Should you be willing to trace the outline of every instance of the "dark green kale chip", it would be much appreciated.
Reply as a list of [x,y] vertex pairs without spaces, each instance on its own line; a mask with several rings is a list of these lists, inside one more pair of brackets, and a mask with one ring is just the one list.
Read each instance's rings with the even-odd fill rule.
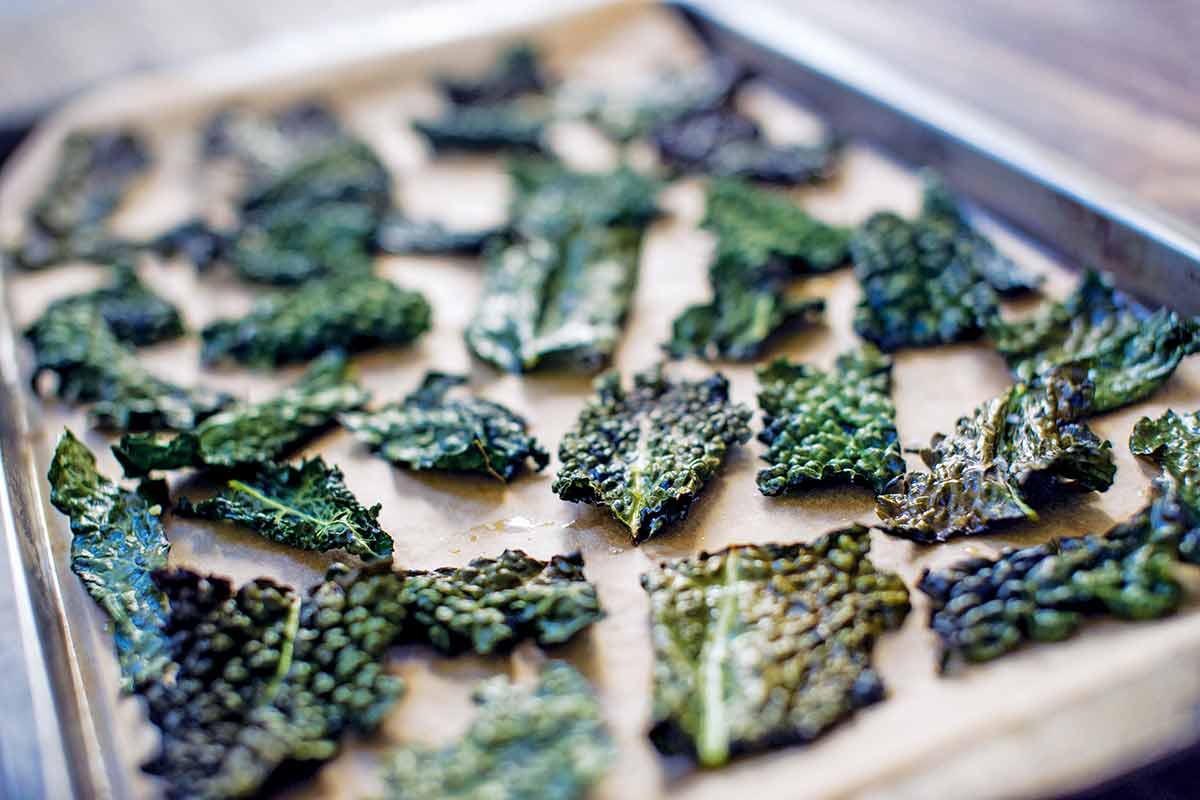
[[742,545],[665,563],[642,576],[642,586],[649,595],[655,660],[651,739],[660,752],[689,754],[706,767],[720,766],[736,755],[813,740],[861,708],[885,698],[885,687],[870,661],[875,642],[882,632],[899,628],[910,608],[907,588],[896,573],[878,572],[869,558],[869,529],[858,525],[828,533],[809,544]]
[[482,682],[473,695],[480,712],[460,740],[443,748],[408,747],[392,752],[387,761],[385,797],[391,800],[477,800],[494,797],[509,800],[581,800],[607,770],[616,754],[599,702],[587,680],[566,662],[550,662],[544,667],[536,687],[515,686],[505,675]]
[[474,397],[448,399],[449,390],[469,382],[465,376],[428,372],[419,387],[401,402],[390,404],[376,411],[352,412],[341,416],[341,423],[388,461],[418,470],[433,469],[484,473],[503,481],[511,479],[528,459],[532,459],[540,471],[548,464],[549,455],[529,433],[525,419],[497,403]]
[[489,241],[503,234],[503,228],[485,228],[469,230],[449,230],[439,222],[414,220],[394,212],[382,221],[375,232],[375,246],[386,254],[413,254],[479,255]]
[[138,135],[130,131],[75,133],[64,139],[55,173],[50,183],[36,201],[29,218],[25,240],[16,249],[13,260],[16,266],[26,269],[38,269],[74,259],[106,262],[128,253],[128,248],[108,232],[107,223],[136,181],[148,168],[151,160],[146,145]]
[[1144,416],[1134,425],[1130,440],[1130,449],[1136,455],[1147,459],[1159,466],[1162,471],[1156,482],[1157,486],[1166,493],[1174,493],[1196,521],[1182,536],[1179,547],[1181,557],[1190,563],[1200,563],[1200,413],[1181,415],[1169,410],[1156,420]]
[[830,138],[814,145],[779,145],[768,142],[760,128],[753,120],[730,108],[695,110],[656,126],[653,131],[653,140],[661,158],[666,164],[685,172],[699,172],[720,177],[735,177],[788,186],[820,182],[832,176],[841,147],[837,139]]
[[1085,366],[1095,387],[1094,403],[1089,413],[1099,413],[1125,406],[1147,397],[1168,379],[1184,356],[1200,351],[1200,319],[1186,319],[1165,308],[1152,312],[1117,291],[1100,275],[1091,271],[1084,277],[1076,291],[1062,303],[1050,303],[1035,317],[1010,323],[996,318],[987,330],[1012,371],[1020,380],[1027,380],[1063,364],[1076,362]]
[[918,586],[931,600],[930,625],[942,642],[941,664],[943,671],[957,661],[982,662],[1002,656],[1029,640],[1045,642],[1064,640],[1074,634],[1087,617],[1108,615],[1127,620],[1155,619],[1172,613],[1179,605],[1183,590],[1172,573],[1179,537],[1195,527],[1196,517],[1172,492],[1155,498],[1151,504],[1105,534],[1065,538],[1022,549],[1005,548],[996,558],[973,558],[937,572],[925,571]]
[[361,408],[370,395],[349,377],[349,364],[342,354],[330,353],[312,364],[300,380],[273,398],[260,403],[238,405],[212,417],[164,442],[153,435],[127,435],[112,449],[128,476],[143,476],[154,470],[167,470],[193,466],[220,469],[242,469],[282,459],[303,443],[334,424],[339,414]]
[[219,521],[235,522],[250,528],[266,538],[300,549],[324,551],[338,549],[367,558],[387,557],[392,553],[392,539],[378,526],[379,504],[369,508],[362,506],[347,487],[341,469],[327,466],[319,456],[296,466],[271,462],[261,464],[249,476],[229,480],[216,496],[193,504],[185,498],[178,499],[174,510],[177,515]]
[[526,94],[543,94],[550,84],[536,48],[528,43],[520,43],[501,53],[497,61],[486,73],[475,79],[441,76],[435,80],[438,87],[453,104],[460,105],[490,105],[505,102]]
[[823,300],[790,298],[787,292],[798,276],[830,271],[849,262],[849,230],[817,221],[784,197],[732,178],[714,182],[708,187],[706,215],[701,225],[717,236],[717,247],[708,273],[713,292],[713,301],[688,307],[673,323],[672,338],[665,348],[674,358],[692,354],[744,360],[758,356],[771,336],[790,325],[818,319],[824,308]]
[[858,351],[844,353],[836,359],[833,369],[827,372],[808,365],[791,363],[782,358],[755,370],[761,387],[757,398],[763,411],[763,429],[757,438],[769,446],[762,458],[772,466],[757,473],[757,484],[763,495],[779,495],[830,483],[853,483],[867,486],[879,494],[906,470],[895,424],[895,407],[890,397],[892,361],[869,345]]
[[658,367],[635,375],[632,390],[625,390],[616,371],[606,374],[595,381],[596,394],[587,403],[573,429],[566,434],[559,447],[560,471],[551,489],[564,500],[606,507],[628,528],[635,543],[659,533],[666,525],[683,520],[707,482],[717,473],[729,447],[749,440],[751,409],[729,401],[728,380],[718,373],[702,381],[670,381]]
[[544,117],[513,104],[453,106],[436,118],[414,120],[411,127],[426,139],[436,153],[459,152],[476,153],[514,152],[519,153],[540,153],[546,150],[544,139],[546,122]]
[[63,400],[74,403],[94,403],[89,414],[98,427],[116,430],[187,430],[230,404],[233,399],[228,395],[199,388],[184,388],[154,376],[140,362],[135,353],[114,335],[99,308],[84,304],[71,304],[44,315],[25,334],[33,347],[35,366],[31,384],[37,392],[42,374],[53,373],[57,376],[56,394]]
[[960,418],[952,435],[936,434],[921,456],[932,472],[905,473],[884,495],[877,496],[877,511],[888,533],[924,542],[942,542],[953,536],[979,534],[1002,522],[1038,518],[1032,506],[1067,489],[1106,491],[1112,484],[1116,469],[1108,440],[1102,442],[1078,417],[1089,402],[1090,385],[1078,383],[1077,377],[1056,371],[1031,384],[1018,384],[976,408],[971,416]]
[[644,229],[660,215],[657,198],[661,183],[624,165],[608,172],[578,172],[551,160],[527,158],[513,161],[508,165],[514,192],[509,214],[515,231],[528,238],[560,240],[574,233],[599,228],[625,228]]
[[121,342],[135,347],[154,344],[181,336],[184,332],[183,319],[175,306],[142,283],[133,267],[127,264],[120,264],[113,269],[112,283],[98,289],[60,299],[51,303],[41,317],[26,332],[26,337],[35,343],[40,337],[40,329],[54,324],[53,316],[78,307],[94,310],[100,314],[111,333]]
[[241,319],[215,321],[202,330],[202,360],[209,364],[228,359],[257,368],[306,361],[332,349],[353,353],[378,346],[409,344],[431,328],[432,311],[423,294],[401,288],[381,277],[366,275],[353,277],[334,277],[311,282],[290,293],[267,297],[257,303],[249,314]]
[[92,597],[111,619],[123,686],[127,690],[160,674],[167,662],[169,641],[163,630],[166,618],[165,598],[151,579],[153,571],[166,567],[169,547],[160,518],[166,488],[158,484],[145,484],[138,492],[124,491],[97,471],[94,454],[67,429],[58,442],[48,474],[51,504],[71,520],[71,567]]
[[223,261],[228,243],[228,235],[215,229],[201,219],[191,219],[174,226],[156,237],[148,245],[149,250],[164,259],[182,258],[192,265],[200,272],[204,272],[217,263]]
[[973,339],[998,318],[998,292],[1009,294],[1034,288],[1039,279],[1027,275],[967,223],[954,201],[935,177],[927,177],[921,216],[909,221],[889,211],[872,215],[852,237],[850,245],[856,274],[863,291],[855,316],[855,332],[887,352],[906,347],[929,346]]

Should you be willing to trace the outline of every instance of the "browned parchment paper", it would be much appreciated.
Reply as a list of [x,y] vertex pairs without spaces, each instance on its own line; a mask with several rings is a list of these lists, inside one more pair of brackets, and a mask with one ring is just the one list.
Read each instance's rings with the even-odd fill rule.
[[[936,641],[926,627],[927,603],[913,590],[914,609],[903,629],[883,638],[876,659],[891,696],[816,743],[741,760],[721,770],[699,773],[658,757],[644,736],[649,709],[651,657],[645,599],[637,577],[655,561],[741,542],[808,540],[836,525],[874,521],[872,496],[858,488],[815,491],[793,499],[765,499],[753,484],[761,447],[756,441],[736,450],[685,523],[636,548],[606,512],[562,502],[548,490],[555,468],[502,485],[486,478],[401,471],[368,454],[340,430],[308,448],[344,468],[350,486],[364,503],[383,502],[382,524],[396,539],[395,564],[420,568],[456,564],[516,546],[542,558],[579,547],[609,616],[579,640],[551,655],[569,659],[595,682],[620,748],[619,760],[595,794],[597,798],[992,797],[1046,793],[1098,779],[1179,744],[1194,732],[1193,706],[1200,693],[1200,616],[1194,599],[1174,618],[1148,624],[1095,624],[1066,644],[1028,647],[1013,656],[945,678],[936,676]],[[71,126],[131,120],[151,134],[160,166],[118,217],[121,230],[144,235],[183,218],[200,205],[205,180],[194,162],[199,122],[230,99],[270,105],[310,94],[328,99],[392,168],[400,203],[414,215],[466,226],[501,220],[508,187],[498,160],[450,157],[433,162],[405,122],[440,106],[425,77],[434,65],[467,71],[485,65],[506,37],[479,37],[466,44],[401,53],[415,32],[380,29],[304,40],[307,68],[288,72],[288,47],[116,87],[55,117],[0,180],[0,228],[9,239],[18,231],[23,210],[49,174],[57,140]],[[413,348],[382,351],[356,359],[362,378],[380,403],[401,396],[430,368],[470,372],[473,390],[526,414],[541,442],[554,449],[589,392],[589,377],[547,374],[507,377],[471,360],[460,338],[479,293],[481,265],[471,259],[392,257],[379,264],[382,275],[426,292],[435,309],[435,329]],[[470,718],[469,690],[494,672],[529,675],[543,655],[526,645],[510,657],[443,659],[420,647],[402,651],[392,663],[410,687],[376,738],[349,742],[342,756],[286,796],[352,798],[378,793],[379,754],[394,742],[447,742]],[[1200,406],[1200,361],[1191,362],[1148,402],[1095,421],[1096,432],[1113,440],[1119,469],[1116,485],[1105,495],[1065,498],[1038,522],[933,548],[875,535],[872,556],[880,568],[898,571],[911,587],[923,568],[1056,536],[1103,530],[1143,504],[1152,471],[1131,458],[1125,442],[1137,417]],[[109,767],[115,797],[155,796],[155,784],[136,770],[157,742],[136,701],[118,698],[116,665],[103,617],[69,570],[67,521],[50,509],[48,520],[80,676],[95,727],[91,744]],[[705,272],[712,239],[695,228],[704,205],[698,180],[674,184],[661,199],[669,212],[645,240],[639,287],[615,364],[626,374],[656,362],[675,313],[708,294]],[[667,11],[626,5],[547,25],[538,34],[564,78],[611,88],[638,84],[659,66],[696,63],[699,49]],[[902,353],[897,359],[895,395],[903,444],[918,445],[1009,383],[1001,359],[981,343]],[[331,558],[287,549],[232,528],[168,518],[173,563],[246,580],[263,574],[304,587],[316,581]],[[875,150],[853,146],[838,181],[794,194],[807,209],[829,220],[853,224],[880,207],[915,212],[919,190],[913,175]],[[255,291],[225,276],[198,278],[187,265],[145,262],[144,278],[183,307],[191,330],[249,308]],[[804,283],[802,292],[829,298],[828,324],[783,338],[772,351],[824,365],[856,341],[849,326],[858,286],[846,270]],[[200,373],[195,339],[143,351],[154,368],[183,382],[203,381],[251,398],[266,397],[299,370],[270,374],[231,369]],[[25,326],[53,298],[96,284],[102,271],[78,264],[37,274],[3,276],[12,325]],[[811,136],[814,121],[766,89],[755,88],[744,105],[781,139]],[[563,124],[554,131],[555,146],[574,164],[597,168],[613,164],[616,150],[589,128]],[[62,426],[86,432],[83,413],[50,400],[32,403],[32,426],[43,469]],[[1049,274],[1048,293],[1063,296],[1076,278],[1019,238],[986,220],[985,226],[1018,261]],[[723,365],[737,400],[753,405],[756,386],[750,365]],[[105,436],[86,431],[104,469],[117,476]],[[180,476],[172,487],[186,492],[204,488]],[[676,370],[700,374],[706,366],[684,362]]]

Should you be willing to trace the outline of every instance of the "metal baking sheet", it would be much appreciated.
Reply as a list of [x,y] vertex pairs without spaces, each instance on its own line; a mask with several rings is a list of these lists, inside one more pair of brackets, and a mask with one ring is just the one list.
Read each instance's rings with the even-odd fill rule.
[[[479,478],[400,471],[369,455],[345,432],[335,432],[308,448],[342,467],[360,499],[383,504],[381,522],[396,540],[396,565],[418,568],[455,564],[517,546],[540,558],[579,547],[609,616],[581,639],[550,655],[569,659],[595,682],[620,748],[620,758],[594,796],[607,799],[674,797],[1006,796],[1054,793],[1119,772],[1194,739],[1200,678],[1200,605],[1193,599],[1172,619],[1142,625],[1096,624],[1068,643],[1026,649],[996,663],[940,678],[923,595],[901,631],[883,637],[876,660],[891,696],[813,744],[742,759],[719,771],[699,772],[658,756],[646,739],[651,663],[646,600],[636,578],[655,561],[739,542],[808,540],[836,525],[875,520],[869,491],[828,489],[789,499],[764,498],[753,484],[760,444],[738,448],[685,523],[637,548],[602,510],[560,502],[548,489],[555,467],[504,486]],[[288,40],[177,71],[126,81],[87,96],[50,119],[0,174],[0,235],[10,240],[52,166],[57,141],[72,128],[130,121],[152,137],[159,165],[116,220],[127,234],[146,234],[185,217],[205,200],[195,157],[198,127],[214,110],[234,101],[267,107],[303,97],[325,98],[379,152],[393,173],[399,202],[414,214],[465,226],[501,220],[508,189],[500,162],[481,158],[431,159],[405,122],[439,107],[426,76],[435,68],[480,69],[505,43],[530,34],[543,45],[563,79],[613,89],[634,87],[664,66],[698,64],[705,50],[692,25],[707,33],[708,43],[770,69],[742,100],[775,138],[807,139],[820,123],[799,104],[801,90],[852,135],[855,116],[830,110],[829,97],[879,101],[837,66],[862,63],[851,47],[822,40],[819,64],[787,51],[729,5],[690,6],[690,25],[677,9],[639,5],[560,4],[552,11],[454,3]],[[45,470],[55,439],[65,425],[83,434],[110,475],[119,473],[105,436],[87,430],[82,411],[30,397],[28,354],[15,334],[53,298],[96,284],[101,270],[77,264],[36,274],[5,273],[0,441],[5,481],[0,501],[8,534],[0,566],[15,573],[20,629],[3,633],[13,679],[2,691],[29,705],[30,727],[0,726],[29,752],[23,763],[3,766],[15,796],[154,797],[156,784],[136,769],[157,743],[137,701],[119,696],[111,642],[101,614],[69,569],[67,522],[46,504]],[[588,394],[589,378],[576,375],[503,376],[469,359],[460,337],[479,291],[480,265],[471,259],[387,257],[379,273],[427,294],[436,310],[434,331],[413,348],[379,351],[355,360],[363,380],[381,403],[406,393],[429,367],[470,372],[474,390],[528,415],[540,440],[554,449]],[[496,671],[526,675],[543,655],[524,646],[510,657],[441,659],[422,648],[402,649],[390,663],[410,687],[375,738],[349,741],[342,755],[285,796],[352,798],[377,793],[379,755],[394,742],[445,742],[467,723],[471,686]],[[1151,472],[1130,457],[1125,443],[1135,418],[1200,406],[1200,363],[1187,363],[1151,401],[1098,419],[1093,427],[1116,444],[1117,482],[1105,495],[1068,499],[1044,512],[1040,522],[937,547],[921,547],[875,533],[873,559],[913,584],[923,568],[1046,538],[1102,530],[1143,505]],[[656,362],[675,313],[707,294],[705,270],[712,239],[696,228],[703,206],[700,180],[675,183],[661,199],[669,214],[652,228],[643,250],[640,280],[616,364],[625,374]],[[895,395],[903,444],[919,444],[1010,382],[1001,360],[982,343],[904,352],[897,358]],[[793,193],[804,207],[828,220],[854,224],[881,207],[914,213],[919,191],[906,150],[863,122],[867,137],[848,148],[843,173],[834,183]],[[246,580],[262,574],[304,587],[315,581],[332,558],[289,550],[235,529],[170,518],[171,562]],[[146,262],[142,277],[182,306],[191,329],[248,308],[255,292],[229,278],[196,276],[186,265]],[[827,325],[781,338],[773,352],[824,365],[856,342],[849,326],[858,286],[847,270],[804,282],[803,292],[828,298]],[[264,397],[297,374],[199,369],[195,339],[143,351],[152,367],[185,383],[200,380],[249,398]],[[1066,228],[1035,230],[1035,240],[978,211],[979,223],[1019,262],[1047,274],[1049,295],[1065,295],[1077,278],[1051,251],[1073,252]],[[553,144],[571,163],[595,169],[614,163],[616,150],[584,125],[560,124]],[[737,400],[753,405],[756,386],[750,365],[722,365]],[[920,102],[904,111],[950,154],[965,134],[922,119]],[[973,172],[926,153],[987,208]],[[1147,252],[1163,243],[1142,229],[1113,227],[1128,247]],[[1196,265],[1185,258],[1168,266],[1173,281],[1192,281]],[[1021,164],[1030,175],[1061,175],[1053,162]],[[187,493],[204,491],[204,485],[182,475],[171,488]],[[1095,207],[1113,221],[1138,209]],[[699,375],[707,366],[684,361],[676,370]],[[635,149],[632,158],[649,165],[650,153]]]

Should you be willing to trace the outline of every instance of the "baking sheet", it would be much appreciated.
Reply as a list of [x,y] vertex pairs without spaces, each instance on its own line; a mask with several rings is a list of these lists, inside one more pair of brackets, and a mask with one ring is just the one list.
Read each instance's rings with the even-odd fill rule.
[[[488,478],[402,471],[370,455],[345,431],[319,438],[306,450],[344,468],[349,486],[364,503],[383,502],[380,524],[394,536],[397,567],[452,566],[514,546],[540,558],[580,548],[608,617],[552,656],[567,658],[595,683],[621,752],[595,796],[599,798],[679,798],[862,796],[1005,796],[1056,791],[1120,771],[1191,736],[1200,682],[1200,617],[1193,599],[1172,619],[1147,624],[1093,623],[1069,643],[1025,649],[996,663],[939,678],[924,596],[912,589],[913,610],[901,631],[883,636],[875,657],[890,696],[810,746],[781,749],[705,773],[657,755],[645,737],[650,701],[648,606],[637,577],[655,562],[741,542],[806,541],[835,526],[875,520],[871,493],[855,488],[821,490],[786,499],[763,498],[753,484],[763,446],[755,442],[736,449],[686,521],[636,548],[606,511],[561,502],[549,489],[557,464],[504,486]],[[269,106],[312,94],[329,100],[393,171],[399,204],[413,215],[465,226],[502,220],[508,189],[500,160],[429,157],[406,119],[435,112],[441,104],[426,78],[435,63],[467,71],[485,66],[503,42],[488,39],[473,47],[442,47],[264,86],[262,74],[141,85],[113,104],[77,107],[70,123],[132,119],[146,125],[159,160],[155,173],[122,210],[116,225],[130,235],[154,232],[204,206],[206,181],[194,162],[200,123],[231,98]],[[589,377],[563,374],[502,375],[470,359],[461,336],[479,294],[481,265],[470,258],[386,257],[378,271],[402,285],[424,291],[434,307],[434,329],[413,348],[374,352],[355,361],[377,404],[401,397],[431,368],[470,373],[473,390],[525,414],[542,443],[553,450],[589,395]],[[392,743],[449,741],[470,720],[469,690],[495,672],[530,675],[543,655],[530,645],[507,657],[442,659],[425,648],[402,648],[391,664],[410,686],[375,738],[348,741],[344,753],[286,796],[352,798],[378,793],[379,755]],[[1192,360],[1149,402],[1097,419],[1093,429],[1114,442],[1118,480],[1107,494],[1065,498],[1033,524],[926,548],[874,533],[872,557],[879,568],[898,571],[911,588],[923,568],[1059,536],[1104,530],[1145,503],[1152,470],[1134,461],[1125,442],[1137,417],[1200,407],[1200,362]],[[674,315],[709,294],[705,274],[712,238],[696,228],[704,207],[700,180],[674,183],[660,199],[668,213],[645,238],[639,284],[615,365],[627,375],[658,361]],[[67,520],[49,510],[50,535],[86,698],[115,797],[155,796],[155,783],[136,770],[157,743],[137,701],[118,697],[116,664],[103,616],[69,570]],[[540,33],[558,75],[608,88],[632,85],[667,64],[696,64],[701,51],[668,10],[620,6],[551,25]],[[916,446],[1010,383],[1001,358],[979,343],[900,353],[896,360],[895,395],[902,444]],[[291,550],[237,529],[168,518],[172,563],[245,580],[264,575],[306,588],[335,557]],[[876,150],[851,145],[838,181],[793,193],[803,206],[824,219],[852,225],[880,207],[915,213],[920,188],[913,174]],[[223,274],[199,279],[186,264],[145,262],[140,271],[147,282],[183,307],[190,329],[249,308],[255,291]],[[827,324],[780,338],[771,352],[825,366],[856,341],[849,326],[858,289],[849,270],[805,281],[802,292],[828,298]],[[142,350],[150,367],[183,383],[202,381],[250,399],[267,397],[300,372],[199,371],[196,340]],[[22,328],[56,297],[96,285],[104,271],[81,265],[4,278],[11,323]],[[0,230],[10,236],[53,165],[54,141],[68,123],[60,119],[0,178]],[[50,400],[32,404],[32,430],[42,472],[63,426],[83,434],[109,475],[120,474],[104,436],[88,430],[82,412]],[[777,139],[809,138],[814,120],[764,87],[753,87],[743,103]],[[617,150],[584,125],[562,124],[552,133],[555,146],[571,163],[592,169],[613,165]],[[1048,274],[1047,293],[1062,297],[1076,277],[1011,233],[983,218],[981,225],[1020,263]],[[722,365],[736,400],[753,405],[756,388],[752,365]],[[173,490],[203,493],[205,484],[175,475]],[[687,361],[673,367],[677,374],[703,374],[707,366]],[[651,155],[635,148],[634,161],[648,163]]]

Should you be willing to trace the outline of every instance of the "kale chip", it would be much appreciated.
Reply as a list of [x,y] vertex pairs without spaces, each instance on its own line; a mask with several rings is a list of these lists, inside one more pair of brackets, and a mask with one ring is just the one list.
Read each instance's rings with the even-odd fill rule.
[[204,272],[214,265],[224,260],[230,237],[224,232],[217,230],[201,219],[189,219],[161,233],[147,244],[147,249],[163,259],[183,258],[200,272]]
[[845,482],[866,485],[879,494],[905,471],[895,423],[895,407],[890,397],[892,361],[869,345],[860,350],[841,354],[828,373],[805,364],[793,364],[782,358],[755,370],[761,387],[757,399],[763,411],[763,429],[757,438],[769,446],[762,458],[772,466],[757,473],[757,486],[764,495],[777,495],[802,490],[820,484]]
[[391,753],[386,764],[387,798],[394,800],[476,800],[495,797],[510,800],[581,800],[606,771],[616,755],[598,700],[586,679],[565,662],[549,662],[543,669],[537,686],[529,688],[513,685],[506,676],[498,676],[481,683],[473,695],[480,712],[460,740],[443,748],[407,747]]
[[375,232],[375,246],[381,251],[392,254],[424,254],[479,255],[489,241],[503,233],[502,228],[486,228],[470,230],[450,230],[438,222],[413,220],[394,212],[382,221]]
[[53,301],[39,319],[26,332],[26,337],[32,341],[38,340],[40,327],[54,324],[51,317],[68,309],[83,307],[98,312],[111,332],[120,342],[133,346],[146,346],[179,337],[185,332],[181,315],[175,306],[142,283],[133,267],[123,263],[113,267],[111,283],[98,289]]
[[994,659],[1014,650],[1025,641],[1059,641],[1072,636],[1088,616],[1108,615],[1127,620],[1153,619],[1172,613],[1180,604],[1182,588],[1172,574],[1179,536],[1195,526],[1195,516],[1171,493],[1159,496],[1129,520],[1117,525],[1106,534],[1064,538],[1021,549],[1006,548],[995,558],[973,558],[936,572],[925,571],[918,586],[931,600],[930,625],[942,642],[941,666],[943,670],[960,660],[979,662]]
[[202,154],[206,160],[233,159],[246,171],[250,187],[268,181],[297,162],[326,150],[346,138],[346,133],[332,111],[323,105],[310,101],[303,101],[269,113],[244,108],[230,108],[222,110],[210,121],[203,135]]
[[542,115],[533,113],[514,104],[453,106],[436,118],[414,120],[411,124],[413,129],[428,141],[435,153],[442,154],[450,152],[481,153],[512,152],[517,153],[539,153],[547,151],[544,137],[546,121]]
[[467,383],[467,377],[433,371],[426,374],[420,386],[400,403],[390,404],[376,411],[352,412],[341,416],[341,423],[387,460],[414,469],[435,469],[486,473],[504,482],[510,480],[528,459],[532,459],[540,471],[548,464],[549,455],[528,432],[526,420],[500,404],[478,398],[448,399],[447,395],[453,388]]
[[251,312],[241,319],[216,321],[202,329],[202,359],[209,364],[227,359],[255,367],[265,367],[305,361],[330,350],[341,350],[352,353],[378,346],[409,344],[431,328],[432,311],[425,297],[417,292],[404,289],[381,277],[365,275],[356,277],[335,277],[312,282],[290,293],[265,298],[257,303]]
[[513,198],[509,209],[513,230],[530,239],[562,240],[575,233],[600,228],[619,228],[644,229],[660,215],[657,198],[662,183],[623,165],[610,171],[586,172],[572,170],[557,162],[544,159],[527,158],[512,161],[508,168],[513,187]]
[[243,469],[281,459],[303,443],[335,423],[338,414],[362,407],[368,400],[368,393],[350,379],[348,362],[340,353],[330,353],[312,364],[300,380],[271,399],[259,403],[238,405],[212,417],[164,442],[153,435],[126,435],[112,450],[128,476],[143,476],[154,470],[168,470],[192,466],[220,469]]
[[151,579],[153,571],[166,567],[169,547],[160,518],[166,487],[156,483],[146,483],[136,492],[124,491],[97,471],[94,454],[67,429],[58,442],[48,473],[51,503],[71,521],[71,567],[95,601],[110,618],[122,675],[122,686],[127,690],[161,673],[166,663],[169,640],[162,630],[166,620],[165,598]]
[[174,511],[181,516],[239,523],[274,541],[301,549],[325,551],[337,548],[365,558],[389,557],[392,551],[392,539],[378,525],[379,503],[370,508],[363,507],[346,486],[342,472],[336,467],[328,467],[319,456],[295,466],[270,462],[261,464],[247,477],[227,480],[226,488],[212,498],[193,504],[185,498],[178,499]]
[[140,362],[134,352],[115,336],[98,305],[86,303],[68,303],[44,315],[25,334],[33,348],[35,366],[31,381],[36,393],[43,373],[55,373],[58,379],[56,393],[64,401],[76,403],[94,403],[89,415],[96,426],[116,430],[187,430],[230,404],[233,399],[228,395],[199,388],[184,388],[154,376]]
[[512,100],[524,94],[543,94],[550,84],[536,48],[528,42],[515,45],[500,54],[495,64],[484,74],[475,79],[446,76],[440,76],[435,81],[439,89],[456,105],[491,105]]
[[855,332],[885,351],[950,343],[974,338],[998,318],[998,293],[1013,294],[1037,287],[1038,278],[1027,275],[970,226],[938,178],[927,175],[921,216],[909,221],[891,212],[880,212],[869,218],[851,238],[850,246],[856,274],[863,292],[854,320]]
[[1050,303],[1033,318],[1011,323],[998,319],[992,321],[987,330],[1015,376],[1025,381],[1063,364],[1075,362],[1085,365],[1096,390],[1090,413],[1100,413],[1122,407],[1147,397],[1168,379],[1184,356],[1200,351],[1200,319],[1184,319],[1166,308],[1151,312],[1117,291],[1100,274],[1088,272],[1074,293],[1062,303]]
[[814,219],[784,197],[739,180],[727,179],[713,182],[707,190],[706,213],[702,225],[717,236],[716,251],[708,272],[714,300],[687,308],[673,323],[672,338],[665,348],[674,358],[692,354],[744,360],[757,357],[771,336],[790,324],[811,321],[824,310],[823,300],[788,298],[787,292],[795,277],[832,270],[848,262],[849,231]]
[[730,446],[749,441],[751,409],[729,401],[728,380],[719,373],[701,381],[669,381],[658,367],[636,374],[631,391],[623,388],[617,372],[610,372],[596,380],[596,395],[588,401],[573,429],[566,434],[558,449],[562,466],[551,489],[564,500],[606,507],[628,528],[635,543],[659,533],[666,525],[683,520],[706,483],[716,474]]
[[668,165],[685,172],[699,172],[720,177],[735,177],[788,186],[820,182],[832,176],[841,144],[833,137],[814,145],[779,145],[768,142],[756,122],[730,107],[717,108],[702,108],[676,117],[655,127],[651,136],[661,158]]
[[1129,443],[1131,452],[1158,465],[1162,471],[1155,484],[1164,492],[1174,494],[1182,505],[1186,507],[1193,518],[1193,524],[1181,537],[1179,548],[1181,557],[1190,563],[1200,564],[1200,413],[1181,416],[1170,410],[1156,420],[1146,417],[1141,418],[1134,426]]
[[1032,506],[1067,489],[1106,491],[1112,484],[1116,469],[1111,453],[1111,442],[1101,440],[1077,418],[1090,401],[1090,384],[1078,382],[1078,376],[1055,371],[1033,383],[1018,384],[979,406],[970,416],[960,418],[952,435],[936,434],[921,456],[932,472],[907,473],[877,499],[877,511],[888,533],[924,542],[942,542],[953,536],[979,534],[1002,522],[1038,518]]
[[900,627],[910,608],[907,588],[895,573],[878,572],[869,558],[869,529],[858,525],[828,533],[809,544],[742,545],[665,563],[642,576],[642,586],[649,595],[655,660],[651,740],[662,753],[691,755],[703,766],[720,766],[736,755],[814,739],[861,708],[885,698],[885,688],[870,659],[878,635]]

